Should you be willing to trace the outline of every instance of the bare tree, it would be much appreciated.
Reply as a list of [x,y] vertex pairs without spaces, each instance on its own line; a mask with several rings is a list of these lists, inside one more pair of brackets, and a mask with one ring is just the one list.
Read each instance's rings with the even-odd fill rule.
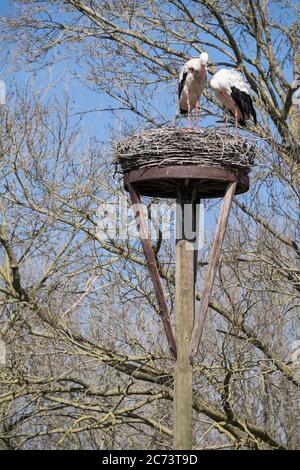
[[[178,70],[183,61],[205,49],[212,59],[211,72],[219,65],[240,67],[251,87],[260,116],[259,125],[248,130],[264,151],[252,176],[252,188],[248,196],[236,200],[202,345],[195,367],[194,424],[194,448],[251,448],[255,449],[296,448],[295,398],[299,388],[299,377],[291,357],[299,302],[300,277],[299,262],[299,141],[297,131],[297,109],[293,104],[294,93],[299,85],[299,15],[296,2],[170,0],[162,3],[157,1],[23,1],[17,2],[22,12],[16,17],[2,18],[3,39],[20,53],[17,65],[30,60],[31,67],[46,66],[54,60],[71,56],[77,65],[77,73],[86,85],[106,93],[115,101],[119,116],[129,113],[130,122],[123,132],[138,126],[162,126],[172,118],[168,105],[175,107],[173,93]],[[81,139],[80,120],[74,122],[74,111],[68,97],[63,102],[51,98],[46,105],[32,89],[11,93],[7,106],[1,108],[1,285],[1,334],[7,350],[7,364],[0,367],[0,440],[7,448],[171,448],[173,363],[167,351],[155,300],[139,242],[102,239],[97,232],[97,208],[119,191],[121,182],[114,178],[106,150],[94,141],[84,144]],[[174,292],[173,251],[172,244],[163,243],[157,247],[160,270],[172,306]],[[222,113],[208,89],[204,113],[218,116]],[[200,275],[206,266],[206,251],[199,263]]]

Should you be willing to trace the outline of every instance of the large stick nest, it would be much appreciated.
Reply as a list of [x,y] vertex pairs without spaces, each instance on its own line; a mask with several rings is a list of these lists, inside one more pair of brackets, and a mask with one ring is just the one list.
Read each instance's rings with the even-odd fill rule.
[[249,172],[253,164],[257,151],[255,145],[244,137],[236,135],[224,129],[217,128],[185,129],[170,127],[151,130],[130,137],[126,140],[118,143],[115,149],[115,162],[120,165],[124,173],[136,169],[150,168],[156,166],[193,165],[211,167],[220,167],[240,170],[245,173]]

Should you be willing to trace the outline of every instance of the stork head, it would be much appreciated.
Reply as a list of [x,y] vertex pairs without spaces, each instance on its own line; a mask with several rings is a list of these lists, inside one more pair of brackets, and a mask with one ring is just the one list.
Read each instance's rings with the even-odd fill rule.
[[204,52],[200,54],[200,59],[201,73],[201,77],[203,81],[205,78],[206,69],[208,61],[208,54],[205,52]]

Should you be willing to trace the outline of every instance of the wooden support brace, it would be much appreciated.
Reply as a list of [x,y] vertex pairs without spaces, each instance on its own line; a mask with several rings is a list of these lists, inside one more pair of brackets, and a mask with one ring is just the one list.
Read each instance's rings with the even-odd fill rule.
[[133,185],[127,183],[127,187],[129,191],[132,203],[135,209],[135,216],[142,243],[143,248],[149,271],[154,287],[155,292],[160,310],[162,320],[169,347],[175,358],[177,353],[176,348],[176,342],[168,307],[165,297],[154,253],[148,232],[146,220],[144,215],[140,197]]
[[233,197],[236,190],[237,183],[233,182],[228,185],[224,198],[217,226],[212,248],[210,261],[203,287],[198,317],[196,318],[190,346],[190,361],[193,362],[198,350],[204,327],[210,298],[213,287],[218,264],[221,252],[222,245],[227,225]]

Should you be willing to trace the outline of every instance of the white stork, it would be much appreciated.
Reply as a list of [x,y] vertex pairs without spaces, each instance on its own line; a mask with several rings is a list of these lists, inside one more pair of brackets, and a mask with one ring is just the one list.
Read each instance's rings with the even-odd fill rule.
[[179,110],[181,114],[188,114],[188,128],[190,128],[190,114],[193,109],[196,108],[196,125],[198,128],[198,113],[199,99],[203,92],[206,85],[206,71],[208,59],[208,53],[202,52],[199,58],[193,58],[186,62],[181,70],[179,78],[178,87]]
[[226,129],[226,109],[235,119],[236,134],[237,132],[238,123],[243,126],[246,126],[246,121],[252,118],[255,124],[257,124],[256,112],[254,108],[250,94],[250,87],[245,81],[242,75],[237,70],[231,69],[222,69],[212,76],[210,84],[215,91],[217,97],[223,106],[224,112],[224,124]]

